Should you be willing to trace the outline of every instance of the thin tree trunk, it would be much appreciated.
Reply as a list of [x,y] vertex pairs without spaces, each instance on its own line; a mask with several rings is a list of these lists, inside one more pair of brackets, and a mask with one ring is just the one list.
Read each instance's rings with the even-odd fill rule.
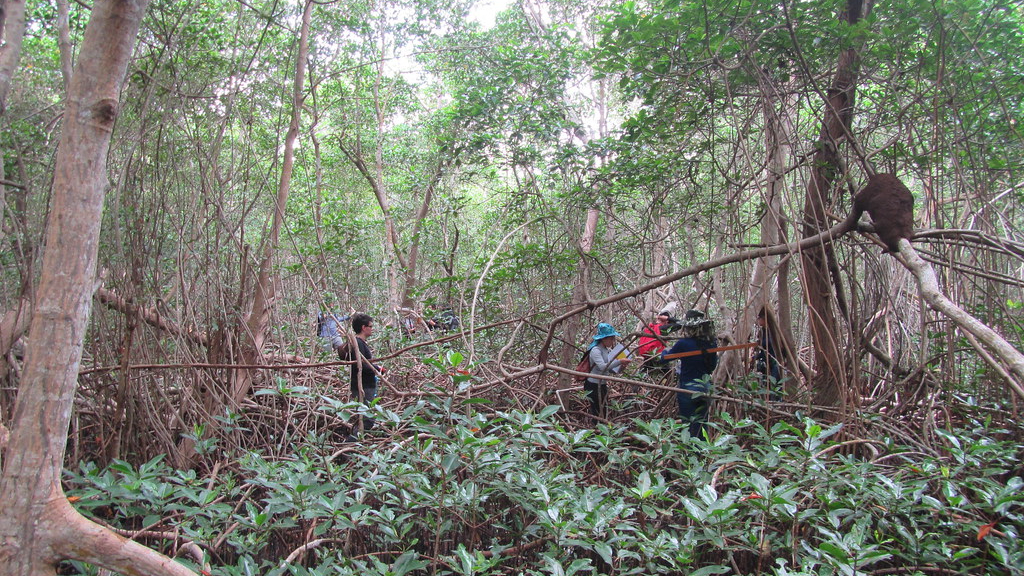
[[424,191],[420,205],[413,219],[413,226],[408,253],[405,264],[404,276],[400,298],[402,306],[412,308],[414,304],[411,297],[417,283],[417,277],[418,256],[422,233],[422,226],[429,213],[436,189],[444,176],[448,163],[439,158],[438,163]]
[[[25,12],[25,0],[3,0],[0,4],[0,116],[5,113],[14,73],[18,64],[26,25]],[[0,215],[6,210],[6,194],[7,186],[3,183],[6,179],[4,154],[0,153]],[[4,233],[0,226],[0,239]]]
[[[369,166],[359,143],[349,146],[341,143],[341,149],[371,187],[383,217],[385,230],[384,241],[389,260],[389,308],[396,310],[401,307],[420,313],[411,297],[416,287],[423,224],[430,212],[434,197],[448,167],[454,163],[454,156],[439,157],[421,197],[419,206],[411,218],[411,229],[407,247],[403,245],[384,174],[385,131],[389,122],[383,104],[382,84],[385,77],[384,65],[387,60],[387,38],[382,30],[380,38],[377,74],[372,88],[377,134],[374,146],[373,166]],[[387,7],[382,5],[381,10],[386,12]]]
[[[274,263],[281,230],[283,226],[294,163],[295,145],[299,132],[302,110],[304,80],[309,48],[309,32],[312,12],[315,2],[307,0],[302,17],[300,38],[293,85],[292,118],[285,140],[284,155],[281,176],[268,237],[265,243],[257,278],[252,308],[245,322],[245,334],[238,335],[243,339],[242,362],[246,365],[261,364],[263,348],[269,331],[271,313],[276,301],[276,290],[279,279]],[[237,372],[232,388],[231,401],[236,405],[244,399],[252,387],[254,372],[249,369],[242,369]]]
[[[11,389],[16,387],[18,377],[14,373],[17,361],[12,351],[15,345],[28,329],[32,314],[35,285],[36,248],[33,236],[15,234],[10,237],[15,264],[20,278],[19,294],[13,306],[0,315],[0,385],[9,384]],[[29,189],[22,187],[17,190],[13,206],[9,211],[14,224],[13,229],[29,230],[29,217],[28,198],[31,193]],[[12,408],[14,395],[1,394],[0,399],[0,422],[9,420],[4,415],[5,410]],[[28,182],[29,178],[25,173],[23,164],[18,157],[19,178],[23,182]],[[0,161],[0,176],[3,175],[2,161]],[[6,210],[0,201],[0,213]],[[4,234],[0,231],[0,241]]]
[[[765,213],[761,220],[760,237],[762,244],[768,246],[786,242],[787,236],[783,208],[784,176],[790,153],[792,100],[788,90],[780,90],[771,77],[761,76],[766,131],[767,177],[765,193]],[[773,309],[778,320],[779,345],[789,351],[782,360],[788,376],[795,378],[800,374],[795,358],[789,301],[789,255],[781,257],[768,257],[755,260],[747,293],[748,305],[737,328],[737,341],[746,341],[751,338],[755,316],[761,308]],[[776,294],[771,294],[773,284]]]
[[943,314],[958,326],[963,332],[969,336],[968,341],[985,357],[990,352],[995,355],[993,359],[1002,363],[1003,370],[999,370],[1012,392],[1024,399],[1024,355],[999,334],[958,306],[942,293],[934,269],[918,255],[908,240],[902,238],[899,243],[900,252],[904,264],[915,276],[921,296],[935,310]]
[[26,24],[25,12],[26,8],[25,0],[4,0],[0,7],[2,11],[0,15],[2,27],[0,41],[0,114],[5,113],[13,77],[19,61]]
[[[374,152],[374,170],[371,183],[383,215],[386,232],[385,241],[392,258],[389,273],[389,305],[393,310],[404,303],[399,286],[399,279],[407,265],[400,249],[400,241],[384,177],[384,165],[383,156],[386,119],[381,101],[381,86],[385,72],[384,67],[386,60],[386,34],[381,29],[379,46],[380,52],[377,65],[377,74],[374,80],[373,91],[377,128]],[[383,15],[387,10],[387,2],[380,8]],[[369,176],[369,171],[363,171],[364,175]]]
[[56,0],[58,17],[57,18],[58,44],[60,58],[60,63],[65,92],[70,84],[74,61],[73,60],[72,45],[70,35],[70,8],[68,0]]
[[[579,247],[581,255],[581,263],[573,293],[573,303],[578,304],[584,304],[590,299],[589,288],[591,276],[589,259],[593,246],[600,215],[600,210],[596,208],[590,208],[587,213],[587,217],[579,243]],[[581,339],[579,335],[582,325],[579,316],[573,316],[566,322],[565,333],[566,340],[559,355],[560,361],[563,366],[575,367],[579,358],[575,343]],[[566,388],[569,384],[569,377],[561,374],[558,388]]]
[[15,576],[52,576],[59,561],[71,558],[95,564],[126,575],[149,574],[185,576],[193,573],[166,557],[95,524],[78,514],[65,499],[61,484],[65,446],[95,281],[101,217],[107,180],[105,165],[113,126],[119,111],[118,99],[147,0],[99,0],[94,4],[82,47],[82,56],[71,84],[56,161],[51,209],[37,297],[26,353],[25,370],[19,390],[7,456],[0,479],[0,493],[4,494],[4,504],[0,509],[0,574]]

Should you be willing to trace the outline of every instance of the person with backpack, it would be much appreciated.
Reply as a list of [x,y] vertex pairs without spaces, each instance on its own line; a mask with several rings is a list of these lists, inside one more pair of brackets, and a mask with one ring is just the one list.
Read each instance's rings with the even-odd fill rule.
[[679,358],[679,387],[681,391],[677,393],[679,416],[688,425],[691,438],[703,438],[709,406],[708,398],[704,395],[708,393],[710,388],[710,375],[717,366],[718,360],[717,353],[706,351],[717,346],[713,322],[702,313],[696,310],[688,310],[682,322],[682,337],[669,349],[662,352],[662,358],[675,354],[691,352],[692,354]]
[[600,323],[587,351],[590,366],[589,374],[584,383],[584,388],[591,405],[591,414],[602,417],[606,417],[606,403],[608,391],[608,386],[605,380],[600,377],[620,372],[624,367],[628,366],[631,361],[622,345],[616,345],[616,339],[621,336],[612,325],[605,323]]
[[661,327],[669,323],[670,317],[668,311],[662,311],[657,314],[656,321],[649,324],[645,327],[639,339],[638,344],[637,353],[642,357],[646,357],[660,355],[661,351],[665,349],[666,345],[664,341],[660,339],[661,333]]
[[431,331],[437,330],[445,332],[456,330],[460,327],[460,320],[454,313],[453,309],[449,307],[443,310],[440,314],[426,321],[427,329]]
[[340,345],[344,343],[343,329],[342,324],[350,319],[350,315],[341,313],[342,312],[320,312],[317,316],[317,337],[320,338],[325,349],[332,349],[337,350]]

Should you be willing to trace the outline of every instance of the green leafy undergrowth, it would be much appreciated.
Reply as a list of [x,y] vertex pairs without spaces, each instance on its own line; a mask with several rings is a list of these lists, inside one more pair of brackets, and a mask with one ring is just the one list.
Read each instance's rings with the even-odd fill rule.
[[[562,423],[554,406],[539,413],[478,412],[482,404],[440,398],[419,403],[400,414],[377,413],[378,426],[360,444],[346,444],[342,452],[312,438],[285,459],[252,453],[206,477],[168,467],[159,458],[137,467],[118,462],[102,470],[86,463],[67,475],[67,491],[82,512],[171,555],[198,546],[209,574],[497,575],[502,574],[1024,574],[1024,551],[1018,538],[1024,512],[1018,445],[993,439],[996,433],[982,429],[941,433],[941,446],[931,455],[903,447],[893,440],[838,441],[840,427],[824,428],[809,419],[798,426],[779,422],[769,429],[752,421],[720,422],[710,442],[692,440],[674,420],[635,421],[628,425],[573,430]],[[199,569],[196,553],[181,555],[178,560]],[[67,572],[95,573],[91,567],[69,564]]]

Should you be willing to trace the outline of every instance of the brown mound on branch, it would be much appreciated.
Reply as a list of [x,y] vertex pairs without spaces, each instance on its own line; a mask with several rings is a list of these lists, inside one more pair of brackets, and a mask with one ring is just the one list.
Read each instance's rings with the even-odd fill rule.
[[854,221],[866,210],[870,215],[877,235],[887,247],[886,252],[893,253],[898,252],[898,244],[901,237],[910,240],[913,230],[913,196],[909,189],[893,174],[882,173],[870,176],[867,184],[855,197],[853,215]]

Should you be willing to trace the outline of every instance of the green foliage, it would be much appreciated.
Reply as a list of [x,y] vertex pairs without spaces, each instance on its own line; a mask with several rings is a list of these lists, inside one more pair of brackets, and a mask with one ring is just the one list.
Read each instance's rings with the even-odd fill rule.
[[463,149],[468,157],[523,166],[539,162],[564,130],[573,127],[566,104],[566,85],[579,61],[577,44],[564,26],[536,29],[521,8],[515,8],[504,14],[497,27],[489,31],[451,34],[437,40],[438,51],[423,57],[444,81],[453,101],[442,113],[449,123],[460,127],[461,131],[445,136],[441,143],[443,147]]
[[[840,427],[824,428],[808,419],[800,428],[781,422],[768,429],[750,420],[723,421],[712,443],[692,442],[675,420],[634,421],[630,426],[572,430],[561,425],[554,406],[539,413],[473,411],[477,403],[438,397],[381,419],[403,431],[390,446],[366,443],[338,459],[305,444],[288,458],[271,459],[252,452],[212,479],[170,469],[159,457],[136,468],[119,461],[102,471],[86,463],[67,477],[68,491],[82,511],[121,528],[173,533],[201,544],[211,554],[212,574],[424,574],[594,574],[721,574],[725,573],[856,574],[893,568],[961,574],[1007,574],[1024,570],[1024,548],[1017,537],[1024,522],[1024,482],[1016,472],[1020,446],[998,439],[1002,430],[942,431],[943,453],[928,455],[893,443],[873,443],[871,460],[844,452]],[[318,546],[287,567],[280,564],[293,550],[314,539]],[[437,360],[437,369],[455,369],[465,360],[452,352]]]

